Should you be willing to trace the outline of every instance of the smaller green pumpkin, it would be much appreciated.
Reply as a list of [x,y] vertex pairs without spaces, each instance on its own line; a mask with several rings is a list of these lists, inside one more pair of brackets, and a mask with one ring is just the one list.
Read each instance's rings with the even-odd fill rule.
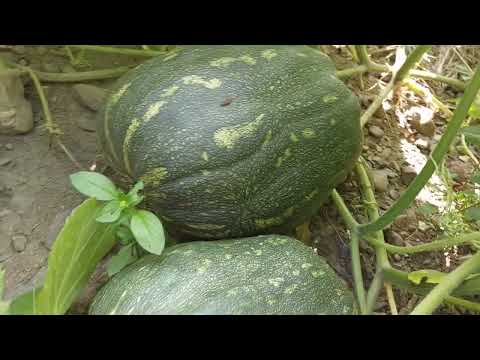
[[115,314],[166,314],[202,315],[310,314],[352,314],[354,306],[353,295],[344,282],[321,257],[299,241],[285,236],[271,235],[239,239],[216,241],[199,241],[181,244],[169,248],[160,256],[148,255],[123,270],[112,278],[97,294],[90,308],[90,314],[96,315]]

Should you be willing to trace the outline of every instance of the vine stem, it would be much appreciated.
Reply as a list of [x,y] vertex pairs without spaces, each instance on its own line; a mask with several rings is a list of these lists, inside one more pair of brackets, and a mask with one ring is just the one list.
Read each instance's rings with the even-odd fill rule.
[[132,56],[153,57],[165,54],[165,52],[152,50],[142,49],[143,50],[137,49],[118,48],[112,47],[92,45],[67,45],[71,48],[81,49],[86,50],[114,54],[128,55]]
[[[361,126],[363,127],[371,117],[380,107],[384,101],[399,83],[401,83],[408,75],[411,69],[418,65],[422,57],[431,47],[431,45],[418,45],[415,49],[406,59],[404,63],[400,66],[398,71],[393,73],[392,79],[382,91],[379,96],[376,97],[374,101],[360,118]],[[364,55],[360,58],[367,59],[365,65],[369,66],[368,63],[369,62],[368,55],[365,48],[362,47]]]
[[453,271],[441,279],[439,284],[419,303],[411,313],[411,315],[428,315],[434,312],[451,293],[456,288],[464,281],[466,277],[476,271],[480,270],[480,252],[478,252],[463,263]]
[[441,139],[431,154],[429,159],[419,174],[408,187],[407,189],[393,205],[378,219],[368,224],[361,224],[358,228],[361,234],[365,234],[383,229],[394,221],[395,218],[408,208],[433,174],[436,168],[436,164],[440,164],[448,150],[468,113],[468,111],[480,87],[480,65],[476,71],[457,107],[451,120],[448,125],[446,130]]
[[[376,263],[377,271],[367,293],[367,312],[370,313],[372,312],[383,285],[383,278],[382,269],[390,267],[387,253],[385,248],[380,246],[375,246],[376,256]],[[365,162],[362,157],[355,167],[355,168],[363,194],[367,204],[367,214],[370,221],[374,221],[379,218],[378,204],[377,204],[372,185],[365,166]],[[378,231],[371,235],[379,244],[385,244],[383,231]]]
[[363,278],[361,265],[359,245],[359,237],[357,233],[352,233],[350,245],[351,251],[351,260],[353,276],[355,292],[361,315],[367,314],[367,310],[366,297],[365,290],[363,284]]
[[443,239],[433,241],[429,243],[412,246],[399,246],[388,244],[384,242],[381,242],[376,239],[372,237],[366,237],[365,240],[370,244],[377,248],[378,247],[383,248],[387,251],[392,253],[403,254],[412,254],[424,252],[436,251],[440,250],[457,245],[466,244],[470,243],[471,244],[480,240],[480,232],[474,232],[472,233],[463,235],[455,237],[450,237]]

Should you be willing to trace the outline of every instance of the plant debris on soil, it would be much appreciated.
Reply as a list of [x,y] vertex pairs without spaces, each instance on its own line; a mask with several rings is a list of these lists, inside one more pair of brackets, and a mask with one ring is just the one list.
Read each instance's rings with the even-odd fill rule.
[[[25,134],[13,135],[0,134],[0,262],[6,269],[5,298],[10,299],[41,285],[45,275],[49,250],[65,219],[82,200],[82,195],[78,194],[70,184],[68,176],[79,170],[59,147],[52,143],[49,134],[46,130],[39,98],[29,78],[24,77],[25,97],[31,104],[33,115],[33,129]],[[448,117],[430,99],[419,95],[407,87],[402,87],[387,99],[366,125],[364,132],[365,138],[362,154],[370,168],[376,196],[381,213],[388,209],[402,193],[427,161],[429,153],[438,142],[448,122]],[[451,203],[452,186],[458,190],[467,183],[477,166],[473,160],[459,149],[453,147],[445,164],[453,176],[448,183],[436,173],[419,195],[414,205],[402,215],[384,232],[386,241],[400,247],[430,242],[442,234],[453,234],[466,228],[475,229],[476,225],[451,217],[457,203]],[[99,103],[115,80],[104,80],[79,84],[47,83],[43,84],[53,118],[63,133],[60,140],[84,169],[104,169],[96,148],[95,123]],[[71,72],[136,64],[145,60],[131,57],[87,52],[76,64],[72,64],[58,46],[20,46],[0,46],[0,58],[46,72]],[[349,248],[349,235],[334,205],[328,202],[310,222],[312,245],[319,255],[326,257],[332,267],[348,282],[352,282]],[[419,68],[464,80],[480,60],[480,46],[434,46]],[[393,267],[406,271],[430,269],[446,272],[453,270],[472,251],[467,245],[444,250],[412,255],[389,255]],[[347,84],[356,94],[364,111],[389,80],[384,73],[369,73],[346,80]],[[367,218],[356,177],[352,174],[338,189],[359,221],[366,222]],[[83,314],[99,286],[106,281],[105,262],[101,262],[88,287],[72,310]],[[461,95],[454,89],[439,82],[414,80],[446,106]],[[353,67],[355,63],[347,46],[320,46],[334,61],[339,69]],[[394,287],[395,300],[400,314],[407,314],[421,298]],[[375,250],[362,242],[362,257],[365,280],[367,287],[375,272]],[[369,52],[375,62],[393,64],[396,46],[369,46]],[[376,314],[390,314],[386,296],[382,292],[375,309]],[[454,314],[463,313],[463,309],[444,306],[436,313]],[[437,212],[426,213],[424,204],[430,204]],[[470,147],[471,151],[478,157],[477,148]]]

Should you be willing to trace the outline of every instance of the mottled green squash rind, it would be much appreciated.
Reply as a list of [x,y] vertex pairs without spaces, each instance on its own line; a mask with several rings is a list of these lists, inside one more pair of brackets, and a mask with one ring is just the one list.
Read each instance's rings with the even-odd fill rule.
[[139,66],[121,79],[102,112],[98,130],[101,147],[114,168],[136,180],[144,180],[148,202],[167,226],[185,234],[203,238],[230,238],[275,232],[279,229],[299,225],[315,212],[333,189],[351,169],[361,150],[360,108],[356,97],[335,75],[334,65],[327,56],[311,48],[303,46],[198,46],[181,50],[177,54],[157,57]]
[[329,314],[337,315],[353,313],[354,301],[351,292],[346,285],[327,264],[324,260],[299,241],[285,236],[269,235],[241,239],[186,243],[167,248],[161,256],[148,255],[123,270],[112,278],[97,294],[90,308],[90,314],[98,315],[107,314]]

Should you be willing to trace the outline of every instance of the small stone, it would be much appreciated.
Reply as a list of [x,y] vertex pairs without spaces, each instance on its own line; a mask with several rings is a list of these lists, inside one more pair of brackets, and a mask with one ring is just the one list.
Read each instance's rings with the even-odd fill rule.
[[417,175],[416,171],[413,167],[409,166],[405,166],[401,168],[401,180],[403,184],[408,185],[416,176]]
[[404,244],[403,239],[401,235],[394,231],[389,231],[387,234],[387,242],[393,245],[400,246],[404,246]]
[[4,166],[9,164],[10,162],[11,164],[12,159],[10,158],[2,158],[4,159],[0,159],[0,166]]
[[373,180],[375,188],[376,191],[381,193],[385,192],[388,188],[389,182],[388,183],[388,178],[385,172],[380,170],[373,170],[372,173]]
[[412,127],[416,130],[421,134],[430,137],[434,136],[436,127],[433,120],[434,112],[430,108],[419,106],[421,107],[414,107],[411,109],[413,112],[411,123]]
[[391,191],[390,189],[389,196],[394,200],[395,200],[400,196],[399,192],[394,189],[392,189]]
[[96,122],[94,117],[92,116],[82,115],[80,116],[75,118],[75,123],[76,121],[77,126],[83,130],[90,132],[95,132],[96,130]]
[[401,256],[398,254],[394,254],[393,257],[396,262],[400,262],[401,260]]
[[25,235],[14,235],[12,238],[12,244],[15,251],[20,252],[24,251],[26,247],[27,241],[27,239]]
[[91,85],[85,84],[78,84],[73,86],[74,91],[77,99],[82,105],[94,111],[98,111],[105,101],[107,95],[107,91],[105,89]]
[[426,223],[422,221],[419,221],[418,224],[418,229],[423,232],[427,231],[429,228],[430,230],[430,226]]
[[435,134],[433,137],[433,141],[435,142],[439,142],[441,140],[442,136],[441,134]]
[[466,163],[470,161],[470,157],[467,155],[461,155],[463,156],[459,156],[459,158],[462,162]]
[[382,138],[384,135],[384,131],[379,127],[375,125],[369,127],[369,134],[377,138]]
[[362,149],[365,151],[369,150],[369,146],[368,145],[364,145],[363,144]]
[[420,149],[424,150],[428,150],[429,148],[429,141],[425,139],[419,138],[415,141],[415,145]]
[[5,149],[10,151],[14,149],[14,146],[12,144],[8,143],[6,144],[5,145]]

